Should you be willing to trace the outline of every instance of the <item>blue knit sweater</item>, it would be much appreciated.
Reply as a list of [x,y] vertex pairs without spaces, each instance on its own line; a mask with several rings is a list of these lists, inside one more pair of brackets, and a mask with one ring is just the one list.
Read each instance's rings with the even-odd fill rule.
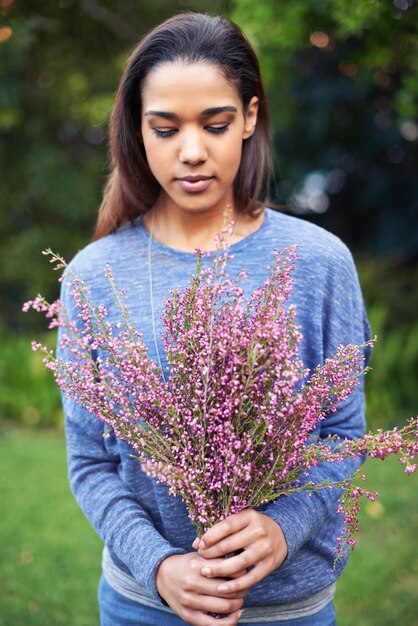
[[[70,482],[74,494],[82,510],[106,545],[116,564],[143,584],[155,598],[159,598],[155,582],[156,571],[161,561],[171,555],[189,552],[196,535],[181,499],[169,495],[167,488],[144,475],[137,460],[131,458],[128,445],[114,437],[103,438],[104,425],[71,400],[64,398]],[[297,319],[302,331],[301,357],[307,367],[312,368],[334,354],[338,344],[361,343],[369,338],[369,330],[356,272],[351,255],[339,239],[320,228],[300,219],[266,209],[264,222],[258,230],[230,247],[234,258],[229,262],[228,271],[232,276],[245,266],[248,273],[246,288],[250,293],[266,280],[266,267],[272,263],[272,250],[280,250],[291,244],[298,244],[298,259],[293,273],[294,289],[290,300],[297,305]],[[311,495],[300,493],[281,497],[261,509],[282,527],[288,546],[288,556],[281,566],[250,590],[245,600],[245,606],[277,605],[302,599],[330,585],[342,571],[346,558],[333,570],[337,535],[341,533],[341,516],[336,513],[338,495],[335,491],[323,490]],[[77,255],[71,264],[71,269],[88,283],[94,302],[104,304],[109,310],[111,321],[116,321],[118,312],[109,294],[108,284],[103,272],[106,262],[111,266],[118,286],[126,288],[128,308],[149,348],[149,357],[156,359],[151,313],[148,256],[148,233],[139,217],[134,224],[125,225],[116,232],[89,245]],[[161,313],[170,289],[184,287],[195,272],[195,256],[191,253],[177,251],[153,240],[152,251],[153,286],[157,337],[162,335]],[[325,419],[316,432],[322,437],[332,434],[350,438],[361,436],[364,430],[364,389],[360,386],[337,411]],[[356,461],[320,465],[310,473],[315,482],[328,477],[338,480],[351,474],[360,464]],[[74,310],[64,282],[62,296],[69,312]]]

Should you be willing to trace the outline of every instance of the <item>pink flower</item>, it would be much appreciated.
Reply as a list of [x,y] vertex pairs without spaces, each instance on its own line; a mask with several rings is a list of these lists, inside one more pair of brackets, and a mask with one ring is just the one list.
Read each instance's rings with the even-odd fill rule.
[[[378,496],[357,486],[350,480],[312,484],[302,480],[309,469],[323,462],[336,462],[365,455],[383,459],[392,454],[398,455],[408,474],[417,469],[410,461],[418,452],[417,418],[411,419],[405,428],[368,434],[354,441],[330,439],[312,442],[311,431],[331,412],[353,392],[364,372],[364,348],[373,344],[339,346],[335,355],[309,374],[299,357],[299,345],[302,339],[295,307],[286,305],[292,290],[292,271],[297,258],[295,246],[276,253],[264,284],[244,301],[242,284],[247,274],[241,271],[238,282],[233,282],[226,272],[228,253],[223,253],[208,267],[203,266],[204,251],[196,250],[197,272],[183,292],[173,291],[165,306],[163,341],[170,372],[166,383],[159,367],[149,356],[141,335],[129,320],[124,290],[117,291],[110,266],[104,268],[121,318],[115,323],[110,323],[105,306],[93,304],[85,283],[75,276],[65,276],[75,305],[76,319],[69,318],[60,300],[50,304],[41,296],[25,304],[23,310],[36,309],[50,319],[49,328],[61,327],[61,346],[68,356],[59,360],[41,344],[34,341],[33,349],[43,351],[45,366],[50,369],[62,391],[108,425],[114,434],[130,444],[147,473],[167,485],[172,494],[181,495],[199,534],[230,514],[274,500],[281,494],[340,488],[342,493],[339,509],[345,520],[345,533],[340,537],[339,555],[348,546],[354,547],[358,523],[359,499],[364,496],[372,501]],[[53,254],[53,260],[62,266],[64,260]]]

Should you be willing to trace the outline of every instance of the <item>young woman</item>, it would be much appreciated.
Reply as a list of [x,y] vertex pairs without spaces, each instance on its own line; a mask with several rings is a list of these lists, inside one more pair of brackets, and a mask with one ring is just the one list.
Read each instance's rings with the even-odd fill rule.
[[[166,367],[161,341],[163,304],[170,289],[184,287],[195,272],[195,247],[215,250],[215,238],[229,222],[235,224],[226,237],[233,257],[228,268],[231,275],[246,266],[250,291],[263,284],[273,250],[299,244],[292,299],[297,306],[298,318],[304,337],[300,355],[310,369],[334,353],[339,343],[362,343],[369,335],[361,294],[351,255],[337,238],[314,225],[265,207],[259,200],[269,161],[269,114],[256,56],[237,26],[227,19],[189,12],[169,19],[145,36],[135,49],[122,78],[112,116],[110,137],[113,167],[99,215],[94,241],[76,256],[71,267],[87,282],[95,301],[106,305],[115,322],[118,313],[109,297],[102,268],[109,262],[118,285],[126,287],[129,309],[149,348],[149,355]],[[191,624],[209,626],[219,623],[213,613],[224,614],[222,625],[249,624],[330,626],[335,623],[333,600],[335,582],[345,563],[344,559],[333,571],[334,550],[341,527],[336,492],[326,490],[309,496],[303,493],[280,498],[259,510],[246,510],[215,525],[198,541],[182,501],[169,495],[166,488],[145,475],[126,444],[112,436],[103,439],[103,424],[78,406],[64,398],[71,487],[83,511],[105,543],[99,601],[102,626]],[[316,434],[354,437],[363,434],[363,392],[360,387],[341,408],[322,423]],[[358,464],[353,461],[315,468],[312,479],[348,477]],[[64,285],[63,297],[71,311],[71,302]],[[222,558],[233,551],[238,556]]]

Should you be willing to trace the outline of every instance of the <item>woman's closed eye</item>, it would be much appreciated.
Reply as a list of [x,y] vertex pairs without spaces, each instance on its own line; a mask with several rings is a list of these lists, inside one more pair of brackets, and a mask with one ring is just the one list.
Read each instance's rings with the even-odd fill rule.
[[154,135],[160,138],[167,138],[173,136],[177,131],[177,129],[166,129],[166,130],[154,128],[152,131]]
[[[154,135],[160,138],[168,138],[174,136],[179,130],[175,128],[166,129],[162,129],[154,128],[152,131]],[[220,135],[226,133],[229,129],[230,123],[219,126],[204,126],[205,130],[211,133]]]
[[206,126],[205,129],[209,132],[215,134],[222,134],[226,133],[229,129],[229,123],[221,126]]

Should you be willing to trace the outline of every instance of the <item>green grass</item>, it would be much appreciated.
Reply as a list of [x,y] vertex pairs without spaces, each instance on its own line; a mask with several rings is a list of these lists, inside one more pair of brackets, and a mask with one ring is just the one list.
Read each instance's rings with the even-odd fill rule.
[[0,487],[2,502],[2,511],[0,519],[0,625],[5,626],[97,626],[99,622],[95,596],[100,569],[101,543],[78,508],[69,490],[66,474],[65,446],[62,435],[32,431],[14,431],[0,437]]
[[[62,434],[51,432],[13,430],[0,436],[0,486],[2,497],[2,510],[0,521],[0,626],[97,626],[96,590],[100,569],[101,542],[90,528],[69,492],[66,473],[65,448]],[[369,475],[368,488],[380,490],[381,495],[377,503],[367,503],[362,514],[359,542],[339,583],[337,595],[338,626],[418,626],[418,475],[405,476],[398,462],[389,460],[385,462],[367,462],[366,471]]]
[[31,337],[15,333],[5,334],[0,343],[0,424],[5,420],[29,427],[54,427],[63,425],[62,406],[60,393],[51,373],[44,367],[41,353],[31,351],[31,339],[35,338],[45,343],[51,348],[55,347],[55,332],[46,337],[38,334]]
[[338,626],[418,626],[418,473],[407,477],[397,459],[389,459],[385,462],[377,461],[368,461],[364,467],[366,473],[369,477],[367,484],[371,491],[378,490],[380,495],[376,502],[365,502],[360,518],[359,542],[351,556],[349,564],[342,576],[337,590],[337,606],[340,617]]

